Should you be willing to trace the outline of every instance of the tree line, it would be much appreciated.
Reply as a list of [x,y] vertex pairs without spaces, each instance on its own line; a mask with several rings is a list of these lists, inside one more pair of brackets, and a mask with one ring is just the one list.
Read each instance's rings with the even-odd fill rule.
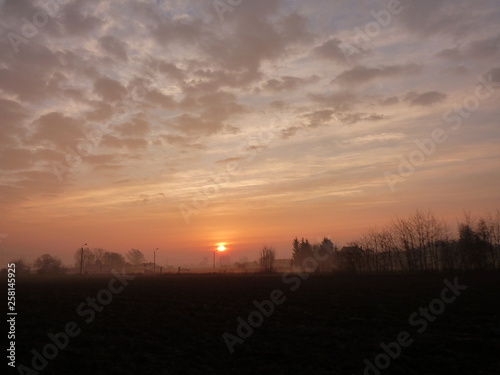
[[308,240],[295,238],[292,243],[292,266],[300,267],[303,259],[313,255],[315,250],[320,247],[327,247],[333,251],[327,261],[320,263],[317,271],[341,271],[353,273],[414,272],[459,271],[477,271],[500,270],[500,209],[483,217],[475,219],[468,213],[458,225],[457,235],[452,236],[445,222],[439,219],[431,212],[424,213],[418,210],[407,218],[396,218],[380,228],[373,228],[364,233],[359,240],[350,243],[340,249],[326,238],[319,244],[310,244]]
[[[125,256],[119,253],[107,251],[101,248],[80,248],[75,251],[74,256],[74,268],[81,269],[83,273],[95,273],[108,272],[114,269],[118,269],[127,266],[132,266],[137,267],[146,263],[145,257],[141,251],[137,249],[132,249],[127,252]],[[44,254],[34,260],[32,264],[28,264],[22,259],[13,260],[11,263],[16,264],[16,273],[21,274],[31,273],[33,271],[38,274],[63,274],[67,272],[68,268],[63,266],[62,262],[58,257],[48,254]]]

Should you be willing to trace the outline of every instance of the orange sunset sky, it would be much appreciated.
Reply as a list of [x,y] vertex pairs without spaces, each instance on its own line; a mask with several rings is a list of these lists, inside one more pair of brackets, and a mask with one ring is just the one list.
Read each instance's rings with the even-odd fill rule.
[[500,207],[499,191],[500,173],[500,62],[500,4],[497,0],[353,1],[244,0],[231,2],[206,0],[51,1],[0,0],[0,252],[3,264],[20,256],[29,261],[45,252],[58,256],[67,264],[72,263],[74,251],[84,244],[122,253],[138,247],[150,261],[156,247],[158,264],[198,263],[212,254],[216,243],[225,242],[233,262],[244,256],[255,260],[263,244],[274,245],[279,258],[291,257],[291,239],[304,236],[313,242],[325,236],[342,245],[359,237],[368,228],[414,212],[430,209],[454,228],[465,210],[480,215]]

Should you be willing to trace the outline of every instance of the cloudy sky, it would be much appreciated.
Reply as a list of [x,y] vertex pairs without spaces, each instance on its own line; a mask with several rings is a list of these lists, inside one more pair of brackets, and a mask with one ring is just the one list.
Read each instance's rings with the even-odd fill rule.
[[212,251],[215,243],[226,242],[234,261],[245,255],[254,259],[263,243],[276,246],[279,257],[288,257],[294,235],[314,240],[325,235],[342,244],[355,239],[366,229],[400,215],[430,209],[454,226],[464,210],[479,214],[500,206],[498,190],[500,179],[499,87],[500,77],[500,3],[496,0],[343,1],[253,0],[114,0],[0,0],[0,248],[6,260],[18,255],[29,259],[48,251],[69,263],[75,250],[83,244],[123,252],[136,247],[148,255],[159,247],[159,262],[199,262]]

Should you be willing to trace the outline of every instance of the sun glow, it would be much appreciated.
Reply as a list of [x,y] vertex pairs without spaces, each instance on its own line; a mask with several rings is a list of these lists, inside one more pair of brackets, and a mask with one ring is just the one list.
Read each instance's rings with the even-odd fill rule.
[[225,246],[221,244],[221,246],[220,244],[217,248],[218,251],[225,251],[226,249],[226,247]]

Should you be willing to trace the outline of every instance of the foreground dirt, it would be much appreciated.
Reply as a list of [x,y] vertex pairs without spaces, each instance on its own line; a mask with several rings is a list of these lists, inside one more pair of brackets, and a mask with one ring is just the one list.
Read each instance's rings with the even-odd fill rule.
[[[96,277],[66,277],[59,279],[32,278],[17,281],[17,363],[32,368],[33,349],[41,353],[45,345],[51,342],[47,335],[63,331],[68,322],[74,321],[80,331],[54,359],[48,361],[42,374],[363,374],[368,359],[373,364],[377,356],[384,352],[380,344],[396,341],[401,331],[406,331],[412,342],[379,373],[388,374],[500,374],[500,275],[345,276],[339,275],[312,275],[293,290],[298,279],[287,278],[285,283],[280,275],[165,275],[153,277],[138,276],[119,292],[112,294],[112,301],[103,307],[98,303],[93,320],[86,301],[107,288],[112,275]],[[238,316],[246,321],[250,313],[258,310],[252,302],[267,300],[274,289],[282,290],[285,299],[261,324],[242,342],[235,343],[232,355],[223,338],[225,332],[237,336]],[[453,302],[445,303],[443,311],[419,333],[424,324],[409,321],[410,316],[441,296],[445,279],[452,281],[458,276],[459,283],[467,286]],[[367,374],[378,374],[373,367]],[[101,300],[111,294],[102,292]],[[117,282],[113,284],[115,291],[121,284]],[[9,373],[19,373],[9,367]],[[436,301],[434,311],[440,306]]]

